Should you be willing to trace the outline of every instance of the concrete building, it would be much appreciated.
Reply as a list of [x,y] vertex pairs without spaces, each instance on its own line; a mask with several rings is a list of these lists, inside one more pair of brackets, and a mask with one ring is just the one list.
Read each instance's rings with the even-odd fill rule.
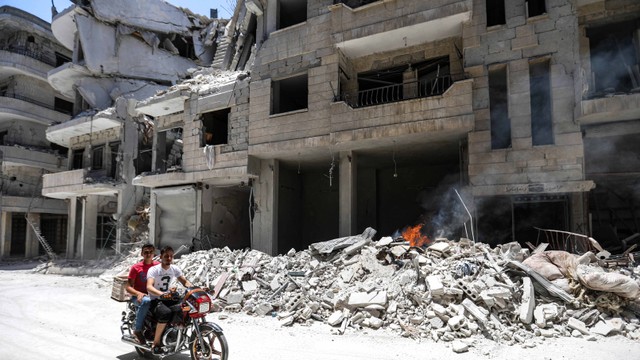
[[192,77],[160,94],[137,103],[135,110],[154,119],[152,167],[150,172],[142,174],[134,179],[133,184],[150,189],[150,210],[149,235],[158,246],[171,245],[176,248],[182,245],[193,246],[194,250],[225,246],[236,248],[250,247],[251,243],[249,202],[251,198],[251,184],[254,177],[250,170],[248,153],[249,91],[249,74],[245,69],[252,63],[255,50],[255,38],[256,18],[240,0],[233,18],[227,23],[225,32],[221,33],[213,63],[210,68],[202,68],[193,73]]
[[[636,1],[560,0],[322,1],[254,0],[246,4],[257,16],[258,51],[251,75],[248,151],[255,179],[252,247],[274,254],[315,242],[362,232],[368,225],[387,236],[406,226],[421,223],[429,236],[472,236],[487,243],[548,241],[539,229],[553,229],[593,235],[610,249],[622,250],[631,244],[622,241],[639,232],[638,141],[638,104],[639,6]],[[475,223],[470,227],[461,199],[470,209]]]
[[47,82],[47,72],[69,59],[71,53],[56,41],[51,31],[50,24],[21,10],[4,5],[0,9],[0,259],[34,257],[45,253],[45,248],[40,244],[37,234],[41,235],[52,252],[64,253],[66,244],[63,240],[66,233],[66,204],[61,200],[42,198],[42,175],[61,171],[66,161],[66,149],[49,142],[45,136],[45,131],[50,124],[65,121],[70,118],[74,103],[68,97],[52,88]]
[[[149,236],[158,245],[251,247],[274,255],[333,238],[355,234],[373,226],[383,237],[417,224],[427,236],[468,237],[488,243],[548,241],[544,228],[591,235],[613,251],[623,250],[638,240],[640,230],[638,132],[640,128],[639,5],[636,1],[568,0],[436,0],[239,0],[232,20],[210,22],[155,0],[130,2],[97,0],[67,9],[53,19],[53,32],[61,43],[73,50],[73,61],[48,73],[49,81],[60,94],[76,98],[76,118],[48,129],[47,139],[69,148],[68,172],[44,176],[44,195],[69,200],[68,256],[87,258],[96,256],[95,234],[102,215],[118,219],[116,245],[127,242],[124,223],[144,197],[149,196]],[[130,14],[145,13],[144,22]]]
[[46,132],[47,139],[70,149],[65,172],[44,175],[42,193],[49,198],[65,199],[68,203],[68,221],[66,254],[68,258],[90,259],[114,252],[120,252],[122,244],[136,242],[139,230],[136,226],[137,208],[145,206],[148,191],[131,183],[135,176],[152,170],[154,121],[136,110],[137,101],[148,98],[187,77],[199,66],[209,66],[214,60],[217,36],[224,28],[224,24],[173,6],[161,0],[118,1],[106,0],[80,1],[53,17],[52,32],[61,44],[73,52],[72,60],[48,72],[48,81],[59,92],[75,100],[74,119],[49,127]]

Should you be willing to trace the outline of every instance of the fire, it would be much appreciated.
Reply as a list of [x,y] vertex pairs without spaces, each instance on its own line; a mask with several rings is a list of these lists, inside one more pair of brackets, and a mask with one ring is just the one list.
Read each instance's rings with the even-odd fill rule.
[[409,227],[402,232],[402,236],[405,240],[409,241],[410,245],[414,247],[421,247],[427,245],[432,241],[428,237],[422,234],[421,231],[423,224],[419,224],[413,227]]

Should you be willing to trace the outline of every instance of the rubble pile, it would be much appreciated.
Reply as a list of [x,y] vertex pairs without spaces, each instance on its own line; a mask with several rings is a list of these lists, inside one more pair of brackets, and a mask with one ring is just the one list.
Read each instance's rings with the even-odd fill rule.
[[[369,229],[361,235],[342,238],[311,245],[307,251],[290,250],[287,254],[273,257],[255,250],[212,249],[183,255],[176,262],[191,282],[209,288],[216,298],[218,310],[276,317],[283,326],[315,321],[326,322],[340,335],[349,329],[386,328],[398,331],[402,336],[452,342],[453,351],[465,352],[472,343],[472,336],[480,335],[500,343],[536,347],[544,338],[564,336],[586,337],[595,340],[600,336],[620,334],[632,339],[640,339],[640,322],[637,315],[640,308],[638,281],[640,267],[610,269],[600,268],[599,272],[612,274],[627,281],[625,297],[612,291],[595,291],[583,286],[577,279],[556,277],[550,281],[532,269],[534,262],[528,266],[529,251],[516,243],[500,245],[495,248],[463,238],[456,241],[437,239],[426,247],[411,247],[408,242],[385,237],[376,242],[372,240],[375,230]],[[575,264],[594,257],[578,256],[563,252],[543,252],[542,254],[562,253]]]
[[[385,327],[396,330],[404,336],[419,338],[429,337],[436,341],[454,341],[480,334],[497,342],[535,346],[543,337],[584,336],[595,339],[597,335],[621,334],[633,339],[640,339],[640,324],[636,312],[639,304],[637,290],[626,298],[611,292],[590,290],[571,278],[547,281],[525,264],[530,252],[515,243],[500,245],[495,248],[463,238],[458,241],[438,239],[426,248],[411,247],[406,241],[394,241],[388,236],[374,243],[370,232],[362,235],[343,238],[313,245],[307,250],[273,257],[255,250],[214,249],[184,255],[176,262],[192,282],[210,288],[217,297],[216,304],[226,311],[277,317],[283,326],[312,321],[322,321],[334,327],[337,333],[344,333],[347,329],[378,328]],[[640,273],[640,267],[629,269],[615,269],[616,275],[635,279]],[[453,347],[455,351],[465,351],[467,343],[457,341]]]

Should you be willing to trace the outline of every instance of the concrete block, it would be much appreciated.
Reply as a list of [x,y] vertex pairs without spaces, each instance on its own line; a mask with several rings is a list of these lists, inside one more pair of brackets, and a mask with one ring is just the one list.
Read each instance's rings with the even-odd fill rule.
[[387,302],[387,295],[386,291],[382,291],[374,293],[358,292],[349,294],[348,304],[349,306],[358,307],[364,307],[369,305],[376,304],[386,306]]
[[615,330],[611,325],[604,321],[600,321],[594,325],[591,329],[591,332],[599,335],[606,336],[607,336],[615,331]]
[[439,276],[434,275],[430,275],[426,277],[426,281],[429,289],[433,297],[434,296],[439,296],[444,294],[444,287],[441,280]]
[[525,324],[530,324],[533,319],[533,314],[535,306],[535,294],[533,284],[529,277],[523,277],[523,289],[522,302],[520,306],[520,310],[519,314],[521,322]]
[[570,317],[567,322],[567,326],[572,329],[576,330],[583,335],[589,335],[590,333],[584,322],[572,317]]
[[468,351],[469,350],[469,346],[465,343],[461,341],[454,341],[452,344],[452,350],[456,353],[463,353]]

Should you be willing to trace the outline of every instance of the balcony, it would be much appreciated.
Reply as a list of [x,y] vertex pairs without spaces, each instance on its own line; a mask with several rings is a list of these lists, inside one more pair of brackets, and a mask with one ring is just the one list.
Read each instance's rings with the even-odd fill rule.
[[187,90],[178,90],[176,91],[171,91],[159,96],[155,96],[149,99],[137,103],[136,110],[140,113],[155,117],[162,116],[184,111],[184,103],[189,97],[191,92]]
[[62,122],[70,119],[70,114],[68,111],[56,108],[55,106],[38,101],[22,95],[9,93],[0,94],[0,120],[6,119],[34,121],[43,124],[48,125],[55,122]]
[[40,151],[36,149],[19,146],[0,146],[0,153],[2,153],[2,158],[1,158],[3,165],[24,166],[32,167],[46,170],[52,172],[56,172],[61,171],[66,159],[58,156],[50,152]]
[[65,199],[76,196],[94,195],[111,196],[115,196],[123,188],[123,184],[111,178],[106,177],[104,171],[92,171],[85,169],[80,169],[50,174],[43,175],[43,182],[42,195],[52,198]]
[[[472,2],[468,0],[446,0],[438,2],[428,1],[413,2],[410,6],[403,1],[390,2],[386,1],[341,1],[329,7],[332,14],[332,29],[337,29],[331,34],[337,46],[348,58],[361,57],[376,53],[392,51],[456,36],[461,36],[463,23],[471,18]],[[352,8],[346,5],[350,3],[366,3],[366,6]]]
[[93,114],[81,114],[75,118],[66,122],[49,127],[46,132],[46,138],[51,142],[69,147],[72,138],[93,133],[121,127],[124,122],[110,109]]
[[623,94],[613,94],[598,98],[594,98],[583,100],[579,103],[578,116],[578,120],[581,125],[598,124],[621,121],[640,119],[640,93],[631,93]]
[[31,51],[26,51],[26,49],[16,48],[5,48],[0,50],[0,72],[5,75],[9,76],[15,74],[25,75],[37,78],[43,81],[47,81],[47,73],[55,64],[51,65],[50,59],[44,59],[44,56]]
[[347,93],[342,95],[340,100],[344,101],[354,108],[379,105],[417,98],[422,98],[440,95],[444,94],[446,90],[450,88],[453,83],[451,75],[447,75],[439,78],[428,80],[406,82],[402,84],[396,84],[370,89],[359,91],[355,93]]
[[24,196],[15,196],[4,194],[2,196],[2,211],[11,212],[25,213],[29,212],[36,213],[61,214],[67,214],[67,203],[58,199],[49,199],[40,197]]
[[364,147],[375,146],[385,139],[405,137],[409,141],[416,138],[423,142],[462,139],[473,129],[474,124],[472,87],[473,79],[458,81],[449,84],[450,78],[446,77],[410,88],[415,96],[407,97],[407,83],[402,91],[394,86],[389,89],[371,89],[358,95],[356,108],[345,102],[336,102],[332,104],[331,131],[332,141],[337,144],[359,142]]

